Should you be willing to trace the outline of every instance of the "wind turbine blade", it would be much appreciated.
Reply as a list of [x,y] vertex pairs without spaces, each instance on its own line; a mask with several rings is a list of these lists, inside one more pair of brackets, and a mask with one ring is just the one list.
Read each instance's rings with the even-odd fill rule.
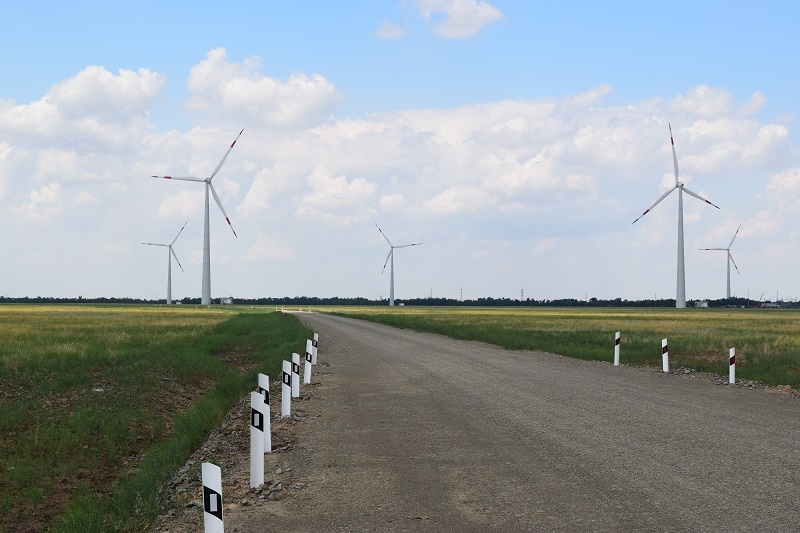
[[676,184],[676,186],[666,192],[660,197],[646,210],[635,220],[634,219],[633,224],[643,217],[659,203],[667,197],[673,191],[678,188]]
[[213,179],[214,177],[219,171],[223,165],[232,149],[236,143],[243,132],[243,128],[231,144],[229,148],[215,169],[209,177],[209,181]]
[[727,249],[725,248],[702,248],[698,250],[706,250],[723,251],[727,251]]
[[393,252],[393,248],[391,248],[385,262],[381,273],[383,274],[391,256]]
[[238,237],[226,213],[216,192],[213,186],[209,180],[208,185],[216,202],[218,206],[222,212],[234,235],[234,236]]
[[421,245],[423,243],[415,243],[411,244],[397,246],[394,246],[395,249],[400,248],[410,247],[415,246]]
[[736,269],[738,275],[739,274],[740,274],[738,267],[733,259],[732,254],[731,256],[730,251],[728,251],[728,257]]
[[142,243],[143,245],[160,246],[170,246],[166,244],[155,243]]
[[388,238],[383,232],[379,226],[375,223],[376,226],[379,230],[381,234],[390,246],[393,246],[391,242]]
[[731,249],[729,248],[733,246],[732,245],[738,233],[741,228],[741,224],[737,229],[729,245],[728,249]]
[[676,186],[679,181],[679,169],[677,159],[672,132],[671,128],[671,124],[669,124],[670,138],[672,149],[674,169],[674,174]]
[[184,269],[183,269],[177,256],[171,246],[170,245],[169,249],[172,255],[175,259],[182,271],[183,272],[185,273]]
[[199,178],[195,177],[183,176],[184,177],[172,176],[154,175],[150,177],[156,178],[176,180],[200,182],[204,182],[206,180]]
[[718,209],[720,209],[720,208],[708,200],[689,190],[685,187],[682,187],[683,191],[692,196]]
[[181,233],[188,223],[188,220],[181,228],[176,236],[170,244],[170,246],[175,243]]

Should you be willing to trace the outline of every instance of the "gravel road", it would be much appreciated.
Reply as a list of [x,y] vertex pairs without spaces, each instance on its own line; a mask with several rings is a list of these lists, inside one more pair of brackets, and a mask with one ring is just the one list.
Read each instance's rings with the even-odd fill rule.
[[307,418],[296,426],[296,446],[286,453],[267,456],[266,465],[282,464],[303,489],[279,501],[226,508],[225,531],[770,531],[800,531],[800,400],[794,397],[626,367],[580,361],[538,352],[519,352],[322,314],[304,313],[297,316],[320,334],[319,365],[308,397],[301,403]]

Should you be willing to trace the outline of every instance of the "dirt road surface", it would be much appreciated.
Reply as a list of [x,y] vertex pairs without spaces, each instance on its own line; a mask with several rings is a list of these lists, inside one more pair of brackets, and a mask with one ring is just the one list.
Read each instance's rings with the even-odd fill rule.
[[461,341],[322,314],[304,313],[297,316],[321,335],[318,371],[305,399],[297,404],[306,414],[295,427],[293,448],[267,457],[267,480],[289,474],[296,490],[282,490],[279,501],[225,505],[226,532],[402,531],[800,531],[800,400],[795,397],[621,366],[580,361],[545,353],[508,351],[480,343]]

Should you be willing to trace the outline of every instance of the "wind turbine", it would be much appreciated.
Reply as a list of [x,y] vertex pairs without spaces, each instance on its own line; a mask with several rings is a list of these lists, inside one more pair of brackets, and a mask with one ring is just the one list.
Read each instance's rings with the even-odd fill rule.
[[376,223],[376,226],[384,238],[390,246],[390,251],[387,256],[386,261],[383,267],[382,274],[385,270],[386,265],[391,261],[390,270],[390,306],[394,306],[394,279],[393,256],[394,249],[396,249],[420,245],[423,243],[416,243],[404,245],[394,246]]
[[172,247],[185,227],[188,223],[188,220],[181,228],[176,236],[170,244],[150,243],[141,243],[145,245],[168,247],[168,273],[167,296],[167,305],[172,305],[171,288],[171,258],[174,256],[181,270],[184,271]]
[[219,171],[226,160],[229,154],[243,132],[243,128],[234,140],[217,166],[208,178],[165,176],[151,176],[155,178],[172,179],[176,180],[200,182],[205,183],[204,233],[203,254],[202,283],[201,305],[211,305],[210,249],[209,205],[209,189],[235,237],[236,233],[212,184],[212,180]]
[[699,250],[709,250],[726,251],[728,260],[727,263],[727,299],[731,299],[731,290],[730,277],[731,273],[730,268],[731,262],[736,269],[737,273],[741,274],[740,273],[730,252],[733,243],[741,227],[741,225],[737,229],[728,247],[726,248],[705,248]]
[[644,211],[642,215],[632,222],[635,223],[643,217],[658,204],[674,191],[678,189],[678,232],[677,255],[677,277],[676,308],[686,308],[685,283],[684,246],[683,211],[683,202],[682,195],[684,192],[718,209],[719,207],[686,188],[683,183],[679,181],[679,172],[676,153],[670,123],[669,128],[672,148],[675,182],[675,186],[659,197],[651,207]]

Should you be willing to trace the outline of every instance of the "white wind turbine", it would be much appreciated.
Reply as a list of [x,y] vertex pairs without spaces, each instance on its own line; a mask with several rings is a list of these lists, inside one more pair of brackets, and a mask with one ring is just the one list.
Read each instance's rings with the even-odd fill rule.
[[678,189],[678,232],[677,255],[677,277],[676,308],[686,308],[685,282],[684,247],[683,212],[683,204],[682,193],[684,192],[718,209],[719,207],[686,188],[683,183],[679,181],[679,172],[673,137],[672,136],[671,125],[669,125],[670,137],[672,148],[675,182],[675,186],[669,190],[656,200],[656,202],[634,221],[634,224],[645,215],[672,192]]
[[230,146],[217,166],[208,178],[165,176],[151,176],[155,178],[172,179],[176,180],[200,182],[205,183],[204,233],[202,280],[201,305],[211,305],[210,249],[209,206],[209,189],[235,237],[236,233],[212,184],[212,180],[221,168],[244,129],[242,129]]
[[731,275],[730,266],[732,262],[736,269],[737,273],[740,273],[731,254],[730,250],[735,239],[741,227],[741,225],[737,229],[728,247],[726,248],[704,248],[699,250],[706,250],[727,251],[727,299],[731,299],[731,288],[730,277]]
[[390,306],[394,306],[394,280],[393,257],[394,250],[396,249],[420,245],[423,243],[416,243],[404,245],[394,246],[376,223],[376,226],[384,238],[390,246],[390,251],[386,259],[382,272],[383,273],[387,264],[391,261],[390,270]]
[[166,302],[168,306],[172,304],[171,289],[171,258],[174,256],[181,270],[184,271],[172,247],[185,227],[188,223],[188,220],[182,227],[172,242],[168,244],[152,243],[141,243],[145,245],[168,247],[168,273],[167,296]]

